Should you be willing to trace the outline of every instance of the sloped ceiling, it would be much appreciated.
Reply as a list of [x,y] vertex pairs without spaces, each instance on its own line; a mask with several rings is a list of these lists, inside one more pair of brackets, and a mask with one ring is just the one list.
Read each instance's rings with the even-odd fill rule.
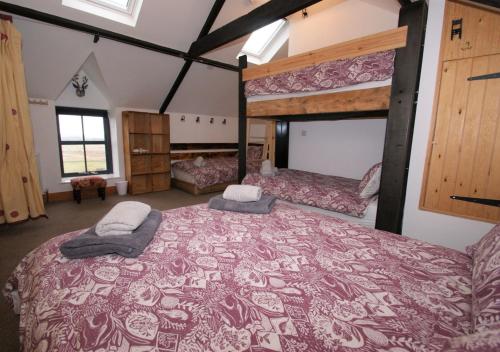
[[[63,90],[71,78],[83,65],[89,56],[94,56],[108,90],[110,102],[115,106],[154,109],[159,108],[183,64],[183,60],[104,39],[94,44],[90,35],[14,16],[14,23],[23,35],[23,49],[24,61],[28,83],[29,96],[55,100]],[[131,27],[63,6],[60,0],[10,0],[9,2],[106,29],[151,42],[185,51],[197,37],[215,0],[155,0],[144,0],[136,28]],[[214,68],[199,64],[194,64],[171,105],[168,111],[225,116],[237,116],[237,73]],[[255,7],[249,0],[227,0],[213,28],[217,28],[250,11]],[[244,42],[244,38],[220,49],[207,54],[207,57],[237,65],[236,56]]]

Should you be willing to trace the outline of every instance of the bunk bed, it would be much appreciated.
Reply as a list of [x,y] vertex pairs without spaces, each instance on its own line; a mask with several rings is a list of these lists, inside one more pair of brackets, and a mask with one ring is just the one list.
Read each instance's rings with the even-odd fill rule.
[[[191,194],[196,195],[223,191],[228,185],[238,183],[238,163],[237,152],[234,152],[229,149],[216,149],[212,152],[209,150],[201,151],[195,147],[195,150],[183,149],[182,154],[178,153],[172,154],[176,160],[172,166],[172,185]],[[256,120],[254,121],[248,121],[247,134],[247,145],[246,149],[247,170],[254,173],[258,172],[263,160],[268,159],[274,159],[274,144],[275,125],[274,121],[268,121]],[[194,159],[201,155],[204,159],[204,166],[195,166]],[[216,148],[225,144],[212,144]],[[208,144],[202,144],[205,148],[209,146]]]
[[[403,209],[412,132],[420,69],[427,9],[425,2],[417,2],[401,8],[398,28],[304,53],[265,64],[248,68],[246,57],[240,57],[239,112],[239,147],[242,151],[246,146],[246,128],[248,119],[272,119],[276,124],[275,164],[279,169],[288,168],[289,122],[349,119],[387,118],[387,123],[378,206],[376,212],[375,228],[401,234]],[[241,183],[247,174],[245,158],[240,153],[239,162],[239,180]]]

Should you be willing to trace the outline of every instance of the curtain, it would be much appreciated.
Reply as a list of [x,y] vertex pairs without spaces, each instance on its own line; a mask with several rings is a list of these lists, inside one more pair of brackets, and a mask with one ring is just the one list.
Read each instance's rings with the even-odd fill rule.
[[0,224],[17,222],[32,218],[37,218],[45,214],[35,155],[24,69],[21,52],[21,36],[12,23],[4,20],[0,20]]

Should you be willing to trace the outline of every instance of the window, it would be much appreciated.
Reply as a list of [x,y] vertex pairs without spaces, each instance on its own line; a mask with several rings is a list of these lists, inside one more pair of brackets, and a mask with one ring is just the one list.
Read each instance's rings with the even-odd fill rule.
[[69,7],[118,22],[135,27],[142,6],[143,0],[62,0],[62,4]]
[[82,175],[97,174],[108,174],[113,173],[110,140],[109,123],[107,111],[75,108],[56,107],[57,123],[62,177]]
[[286,20],[281,19],[272,23],[253,32],[243,47],[238,56],[246,55],[249,62],[257,64],[262,64],[270,61],[272,58],[288,39],[288,24]]

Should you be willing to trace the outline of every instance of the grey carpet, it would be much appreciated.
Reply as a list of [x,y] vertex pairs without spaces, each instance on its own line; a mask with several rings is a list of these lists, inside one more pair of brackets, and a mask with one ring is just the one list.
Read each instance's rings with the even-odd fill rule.
[[[40,219],[13,225],[0,225],[0,285],[2,289],[8,277],[20,260],[29,252],[52,237],[68,232],[89,227],[95,223],[118,202],[126,200],[141,201],[161,210],[171,209],[201,203],[206,203],[214,194],[194,196],[178,190],[146,194],[138,196],[112,196],[103,201],[97,198],[91,199],[84,199],[80,205],[73,202],[67,202],[49,203],[46,208],[49,219]],[[0,300],[0,337],[1,345],[0,350],[5,352],[12,351],[19,351],[18,335],[17,331],[19,322],[17,316],[10,310],[2,296]]]

